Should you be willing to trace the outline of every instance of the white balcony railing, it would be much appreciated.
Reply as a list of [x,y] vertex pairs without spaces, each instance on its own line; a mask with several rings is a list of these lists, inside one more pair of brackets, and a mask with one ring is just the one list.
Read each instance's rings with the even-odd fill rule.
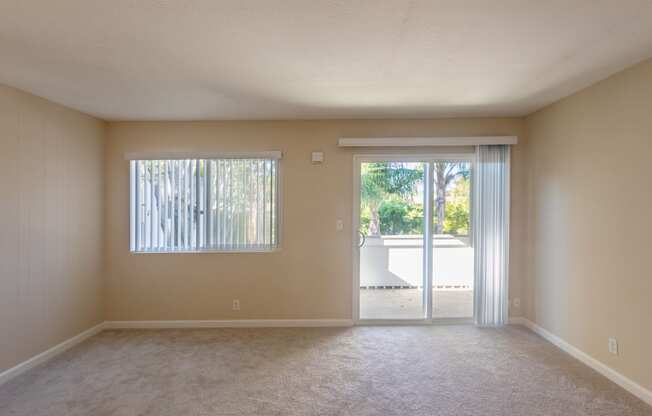
[[[423,283],[423,238],[419,236],[390,236],[374,237],[368,236],[360,250],[360,287],[421,287]],[[468,237],[457,237],[449,235],[436,235],[433,239],[433,287],[438,288],[473,288],[473,249],[469,244]]]

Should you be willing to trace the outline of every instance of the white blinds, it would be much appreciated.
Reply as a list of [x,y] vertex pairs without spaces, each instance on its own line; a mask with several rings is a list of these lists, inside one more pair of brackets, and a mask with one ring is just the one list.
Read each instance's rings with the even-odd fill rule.
[[278,246],[278,161],[274,159],[246,158],[238,159],[219,159],[141,160],[131,160],[131,251],[140,252],[225,251],[234,250],[272,250]]
[[474,300],[474,312],[476,324],[482,326],[496,326],[508,324],[509,247],[510,191],[510,147],[506,145],[492,145],[490,146],[478,146],[477,153],[476,177],[474,184],[474,259],[475,263]]

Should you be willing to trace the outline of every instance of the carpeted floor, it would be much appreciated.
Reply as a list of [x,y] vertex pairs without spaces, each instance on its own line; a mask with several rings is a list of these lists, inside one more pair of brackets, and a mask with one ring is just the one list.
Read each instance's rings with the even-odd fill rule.
[[354,328],[153,330],[106,331],[33,370],[0,387],[0,415],[40,416],[75,415],[346,415],[440,415],[444,416],[567,415],[652,415],[652,408],[524,328],[482,329],[471,326],[414,326],[410,327],[358,327]]

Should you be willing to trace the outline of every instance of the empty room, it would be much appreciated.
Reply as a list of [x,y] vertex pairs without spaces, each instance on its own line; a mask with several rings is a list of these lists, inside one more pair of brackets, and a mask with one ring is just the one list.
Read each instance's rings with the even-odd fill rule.
[[463,416],[652,416],[652,243],[652,49],[652,0],[0,0],[0,416],[316,415]]

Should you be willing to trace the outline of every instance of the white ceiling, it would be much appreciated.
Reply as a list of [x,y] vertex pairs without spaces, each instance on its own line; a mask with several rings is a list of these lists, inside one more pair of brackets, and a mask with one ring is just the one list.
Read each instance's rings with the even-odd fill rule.
[[232,0],[0,0],[0,82],[108,120],[142,119],[161,120],[424,117],[524,115],[652,55],[652,0]]

